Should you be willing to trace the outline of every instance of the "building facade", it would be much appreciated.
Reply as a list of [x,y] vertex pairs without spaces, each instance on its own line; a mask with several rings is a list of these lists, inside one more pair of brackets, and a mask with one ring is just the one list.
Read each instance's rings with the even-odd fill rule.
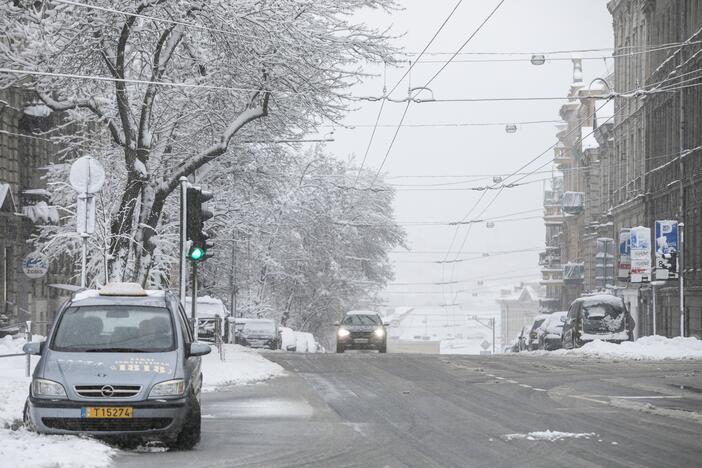
[[58,307],[65,299],[67,291],[56,287],[70,282],[73,274],[73,266],[69,258],[54,259],[49,264],[49,270],[42,278],[32,279],[25,275],[22,265],[24,257],[34,249],[29,242],[33,231],[37,225],[56,224],[60,222],[58,210],[50,205],[50,194],[41,178],[45,173],[41,170],[55,159],[58,148],[48,136],[48,131],[58,125],[63,116],[51,113],[28,94],[18,89],[9,88],[0,91],[0,311],[0,326],[33,320],[33,333],[45,334],[49,323]]

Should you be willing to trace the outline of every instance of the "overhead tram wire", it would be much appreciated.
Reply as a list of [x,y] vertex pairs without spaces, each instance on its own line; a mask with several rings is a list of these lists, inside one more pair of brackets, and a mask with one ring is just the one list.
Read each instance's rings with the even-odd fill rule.
[[[390,154],[396,140],[397,136],[407,114],[411,101],[407,99],[407,104],[404,110],[401,118],[390,144],[371,184],[370,187],[374,186]],[[500,0],[498,4],[495,7],[473,32],[457,51],[457,53],[461,51],[477,34],[482,29],[502,5],[505,0]],[[455,53],[451,58],[449,58],[443,66],[426,82],[422,88],[427,88],[455,57]]]
[[[365,163],[374,139],[383,110],[386,99],[383,99],[377,115],[369,141],[362,161],[359,167],[358,172],[354,181],[354,186],[357,183]],[[449,14],[435,32],[432,37],[418,56],[418,59],[421,58],[437,37],[452,17],[460,5],[462,4],[463,0],[458,0],[458,1]],[[383,91],[383,96],[390,95],[397,88],[407,75],[411,72],[413,66],[411,63],[407,70],[387,94],[384,84]]]

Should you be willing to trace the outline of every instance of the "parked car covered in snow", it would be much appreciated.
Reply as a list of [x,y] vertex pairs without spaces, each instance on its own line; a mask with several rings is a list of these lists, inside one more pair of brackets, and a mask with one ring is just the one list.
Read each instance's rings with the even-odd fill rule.
[[599,340],[617,343],[625,341],[633,341],[634,321],[626,307],[622,298],[606,294],[580,297],[571,304],[564,324],[562,338],[562,347],[569,349],[579,347],[588,342]]
[[509,349],[510,352],[517,352],[526,351],[527,347],[528,336],[531,329],[531,325],[524,325],[521,330],[519,334],[513,340]]
[[547,319],[540,326],[537,331],[538,340],[538,344],[537,348],[543,350],[553,350],[561,348],[561,339],[563,330],[563,326],[567,315],[567,311],[560,311],[549,314]]
[[540,314],[535,317],[532,322],[526,339],[526,350],[532,351],[538,349],[539,340],[538,331],[544,322],[549,318],[549,314]]
[[208,344],[195,342],[189,322],[177,298],[164,291],[145,291],[136,283],[112,283],[99,290],[90,290],[79,292],[66,301],[57,314],[55,324],[45,342],[32,342],[24,345],[24,352],[41,356],[35,368],[24,412],[24,422],[27,427],[41,433],[58,434],[84,434],[108,438],[158,440],[176,448],[191,449],[200,439],[200,393],[202,385],[201,356],[211,352]]
[[238,336],[238,344],[254,348],[265,348],[273,350],[280,348],[280,339],[277,326],[275,320],[265,319],[250,319],[244,323]]

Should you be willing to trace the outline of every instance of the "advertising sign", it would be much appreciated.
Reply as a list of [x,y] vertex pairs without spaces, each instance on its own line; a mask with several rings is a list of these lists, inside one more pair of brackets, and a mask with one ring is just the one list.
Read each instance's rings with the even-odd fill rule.
[[619,255],[618,278],[625,280],[629,278],[631,265],[630,246],[630,229],[622,229],[619,234]]
[[655,262],[655,275],[657,280],[674,279],[678,277],[677,265],[678,249],[678,225],[677,221],[671,220],[659,220],[655,222],[655,237],[656,241]]
[[43,277],[49,271],[49,260],[47,256],[39,252],[34,252],[27,254],[22,262],[22,269],[26,276],[31,279],[37,279]]
[[640,227],[630,228],[630,261],[631,283],[649,282],[651,278],[651,232],[650,228]]

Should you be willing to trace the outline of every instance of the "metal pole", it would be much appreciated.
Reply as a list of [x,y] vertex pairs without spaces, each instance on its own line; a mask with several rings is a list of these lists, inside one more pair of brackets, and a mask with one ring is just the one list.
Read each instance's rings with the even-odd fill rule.
[[685,320],[684,297],[683,260],[684,223],[678,223],[679,248],[678,257],[679,283],[679,292],[680,314],[680,336],[685,337]]
[[653,329],[653,335],[657,335],[656,320],[657,307],[656,302],[657,300],[656,295],[657,297],[656,290],[656,286],[652,284],[652,303],[653,311],[652,315]]
[[186,233],[187,211],[187,177],[180,177],[180,184],[180,253],[179,276],[179,298],[182,306],[185,310],[186,304],[185,300],[186,296],[187,271],[186,264],[186,245],[187,239]]
[[492,352],[494,356],[496,352],[495,348],[496,330],[495,331],[496,325],[495,327],[496,323],[495,317],[491,319],[492,333]]
[[197,269],[197,262],[192,262],[192,278],[191,315],[191,319],[193,323],[193,332],[195,341],[197,341],[199,333],[198,334],[199,325],[197,321],[197,298],[198,292]]
[[[27,330],[26,333],[26,342],[29,343],[32,341],[32,337],[31,326],[32,322],[30,321],[26,321]],[[26,362],[26,377],[29,377],[31,372],[31,355],[27,353]]]
[[[680,309],[680,336],[685,337],[684,323],[685,321],[684,302],[683,255],[684,250],[683,245],[683,234],[685,217],[684,180],[685,179],[684,162],[683,158],[685,153],[685,109],[684,86],[681,86],[679,93],[679,149],[680,153],[678,157],[679,175],[679,212],[678,223],[679,247],[678,258]],[[686,38],[687,34],[686,21],[686,2],[678,2],[678,16],[679,20],[678,29],[680,36],[680,42],[684,44],[688,42]],[[679,49],[680,67],[682,72],[685,61],[684,52],[686,48],[682,47]],[[684,80],[680,74],[680,83]]]
[[236,295],[235,291],[236,281],[236,267],[235,262],[236,246],[236,242],[233,238],[232,242],[231,259],[230,286],[230,316],[235,317],[236,315]]
[[88,235],[83,233],[82,238],[82,245],[81,278],[81,288],[86,288],[87,276],[87,243]]

